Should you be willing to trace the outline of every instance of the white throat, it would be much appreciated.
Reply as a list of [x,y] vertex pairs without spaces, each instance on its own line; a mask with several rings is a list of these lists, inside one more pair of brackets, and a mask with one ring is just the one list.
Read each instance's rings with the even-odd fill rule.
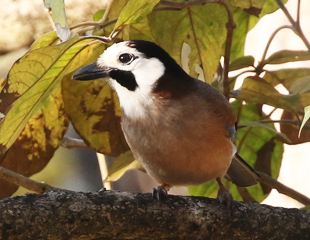
[[154,97],[151,93],[155,85],[158,80],[165,72],[165,68],[162,62],[155,58],[147,59],[142,59],[138,62],[132,72],[138,85],[138,87],[133,91],[131,91],[121,85],[116,81],[110,78],[111,85],[116,91],[118,95],[120,101],[120,105],[127,117],[134,119],[139,119],[147,117],[147,113],[149,109],[149,106],[153,104]]

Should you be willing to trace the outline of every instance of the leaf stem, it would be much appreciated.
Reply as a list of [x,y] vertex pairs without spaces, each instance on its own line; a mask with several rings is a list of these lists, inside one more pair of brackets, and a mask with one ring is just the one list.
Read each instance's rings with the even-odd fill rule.
[[34,192],[42,193],[53,190],[55,188],[47,184],[42,182],[38,182],[26,177],[22,175],[0,166],[0,178],[16,185],[21,186],[29,190],[36,191]]

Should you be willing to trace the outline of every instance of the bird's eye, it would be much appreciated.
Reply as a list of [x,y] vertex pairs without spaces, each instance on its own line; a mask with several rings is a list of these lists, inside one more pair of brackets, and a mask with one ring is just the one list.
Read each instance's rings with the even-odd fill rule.
[[127,53],[123,53],[125,54],[121,54],[119,57],[119,60],[120,62],[125,64],[126,63],[130,63],[134,57],[133,55]]

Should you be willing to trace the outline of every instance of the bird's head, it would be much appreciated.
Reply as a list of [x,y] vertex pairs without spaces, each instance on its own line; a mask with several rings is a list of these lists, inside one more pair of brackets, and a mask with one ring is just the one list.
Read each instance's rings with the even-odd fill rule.
[[131,115],[137,117],[143,113],[143,108],[152,103],[156,92],[160,92],[164,89],[170,92],[175,92],[182,80],[189,77],[170,55],[160,47],[154,43],[141,40],[134,40],[132,41],[127,41],[114,44],[105,50],[100,56],[96,62],[85,67],[79,70],[73,75],[72,79],[86,81],[101,78],[108,78],[111,85],[116,91],[120,100],[121,106],[127,115]]

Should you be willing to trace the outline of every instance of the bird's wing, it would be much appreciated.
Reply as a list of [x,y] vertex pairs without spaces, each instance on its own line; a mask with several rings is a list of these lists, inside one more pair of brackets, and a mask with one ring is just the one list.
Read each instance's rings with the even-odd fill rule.
[[244,159],[243,159],[236,153],[233,158],[230,166],[227,172],[227,174],[226,178],[230,180],[238,186],[242,187],[246,187],[251,186],[256,184],[260,181],[260,177],[258,173],[250,166],[246,163]]

